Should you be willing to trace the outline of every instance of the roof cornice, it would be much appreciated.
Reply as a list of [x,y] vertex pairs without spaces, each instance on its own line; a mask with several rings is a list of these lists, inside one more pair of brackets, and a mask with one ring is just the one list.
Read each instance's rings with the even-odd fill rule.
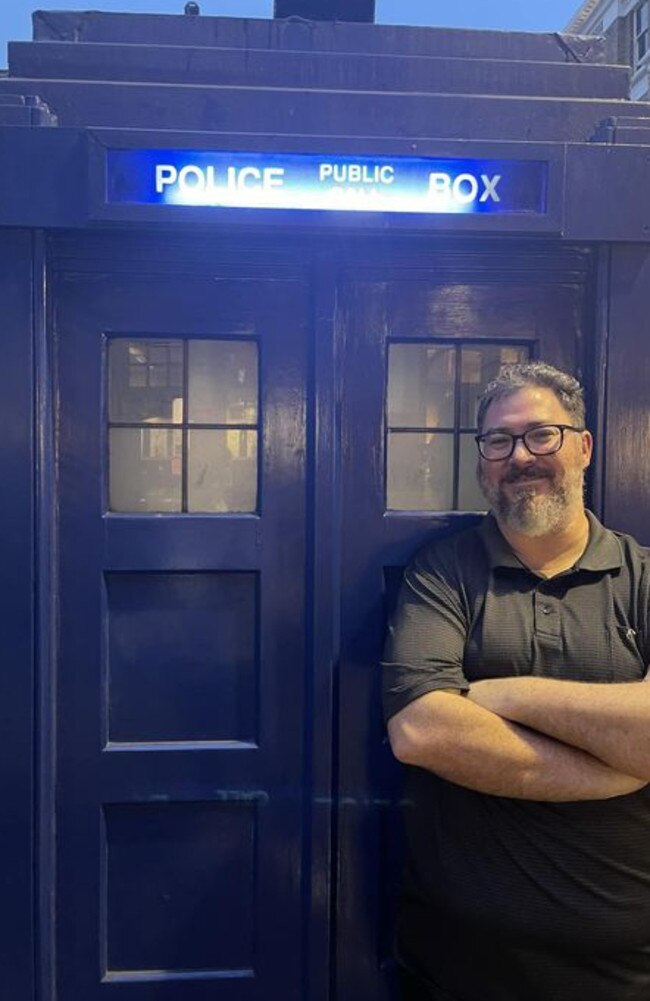
[[580,34],[582,28],[589,17],[598,6],[601,0],[585,0],[564,30],[568,33]]

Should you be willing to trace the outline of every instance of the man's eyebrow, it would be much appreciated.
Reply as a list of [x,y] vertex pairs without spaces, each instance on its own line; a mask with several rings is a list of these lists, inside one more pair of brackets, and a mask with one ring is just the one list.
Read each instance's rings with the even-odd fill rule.
[[[494,433],[517,434],[511,427],[504,426],[488,427],[482,434]],[[524,432],[537,427],[542,427],[554,424],[554,422],[547,420],[539,420],[528,422],[524,427]]]

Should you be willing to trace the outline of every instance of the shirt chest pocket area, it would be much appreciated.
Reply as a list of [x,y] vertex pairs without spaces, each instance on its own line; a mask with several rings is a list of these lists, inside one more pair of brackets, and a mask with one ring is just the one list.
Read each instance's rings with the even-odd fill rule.
[[610,659],[608,668],[609,680],[615,682],[640,681],[645,677],[647,666],[639,647],[639,637],[633,627],[627,624],[609,623],[607,627],[609,652]]

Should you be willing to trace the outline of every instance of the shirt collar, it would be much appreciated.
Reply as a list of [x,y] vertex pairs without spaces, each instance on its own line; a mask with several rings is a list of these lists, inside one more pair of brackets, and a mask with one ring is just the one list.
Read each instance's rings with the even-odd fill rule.
[[[606,571],[619,569],[623,563],[621,547],[617,537],[613,532],[605,528],[590,511],[586,511],[589,524],[589,541],[583,554],[576,563],[575,570]],[[489,563],[492,569],[504,567],[522,569],[522,564],[516,556],[501,532],[493,515],[489,512],[478,529],[488,553]]]

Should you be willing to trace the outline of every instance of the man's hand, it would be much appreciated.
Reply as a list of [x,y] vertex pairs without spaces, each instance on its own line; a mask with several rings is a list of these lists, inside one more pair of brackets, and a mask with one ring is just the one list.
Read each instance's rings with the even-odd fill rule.
[[473,703],[506,719],[523,725],[587,752],[616,770],[635,777],[646,783],[650,781],[650,685],[646,681],[618,684],[595,684],[536,677],[510,677],[484,680],[472,684],[468,697]]

